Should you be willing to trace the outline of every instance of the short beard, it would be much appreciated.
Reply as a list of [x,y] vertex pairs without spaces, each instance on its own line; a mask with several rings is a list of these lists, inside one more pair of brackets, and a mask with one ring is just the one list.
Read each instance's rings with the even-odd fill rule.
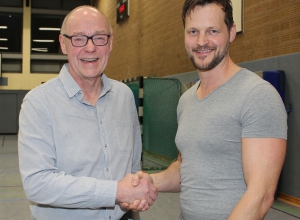
[[[230,42],[228,42],[224,51],[223,54],[220,55],[220,53],[216,54],[216,55],[210,63],[206,64],[201,66],[196,64],[194,56],[193,56],[187,52],[188,56],[190,59],[195,68],[201,71],[209,71],[215,68],[224,58],[228,53],[229,47]],[[195,48],[194,50],[196,50]]]

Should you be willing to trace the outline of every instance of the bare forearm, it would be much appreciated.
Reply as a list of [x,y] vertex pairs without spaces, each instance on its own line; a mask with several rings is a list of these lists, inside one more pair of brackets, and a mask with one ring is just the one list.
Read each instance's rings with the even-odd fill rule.
[[178,161],[173,162],[166,170],[159,173],[151,174],[154,184],[160,193],[161,192],[180,192],[180,168],[181,162],[177,160]]
[[274,138],[242,138],[242,155],[243,169],[247,190],[231,213],[229,219],[249,219],[254,220],[259,219],[263,219],[274,201],[274,195],[285,156],[286,148],[286,140]]
[[241,219],[248,220],[259,220],[263,219],[270,208],[273,202],[274,194],[272,193],[267,193],[269,194],[262,195],[256,192],[250,193],[252,192],[246,192],[239,202],[237,204],[231,213],[228,219],[229,220]]

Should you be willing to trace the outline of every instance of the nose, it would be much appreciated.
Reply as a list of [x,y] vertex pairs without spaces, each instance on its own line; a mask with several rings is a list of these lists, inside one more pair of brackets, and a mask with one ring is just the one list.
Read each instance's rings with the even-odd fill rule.
[[88,39],[88,41],[86,45],[85,46],[85,50],[89,52],[93,52],[94,51],[96,46],[94,44],[92,41],[92,39]]
[[204,33],[199,33],[198,37],[197,38],[197,42],[196,42],[199,46],[203,46],[207,44],[208,42],[208,38],[206,34]]

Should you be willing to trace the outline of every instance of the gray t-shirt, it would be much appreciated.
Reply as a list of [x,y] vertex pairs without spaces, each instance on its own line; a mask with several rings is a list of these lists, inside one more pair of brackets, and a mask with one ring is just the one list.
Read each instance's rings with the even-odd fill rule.
[[229,215],[246,190],[246,186],[243,174],[241,152],[241,138],[287,138],[287,114],[281,98],[275,88],[254,73],[244,69],[242,69],[223,85],[216,89],[203,99],[200,99],[195,95],[199,82],[181,96],[177,110],[178,116],[178,129],[176,137],[176,143],[178,148],[182,155],[181,176],[181,194],[180,198],[182,219],[188,220],[211,219],[226,219]]

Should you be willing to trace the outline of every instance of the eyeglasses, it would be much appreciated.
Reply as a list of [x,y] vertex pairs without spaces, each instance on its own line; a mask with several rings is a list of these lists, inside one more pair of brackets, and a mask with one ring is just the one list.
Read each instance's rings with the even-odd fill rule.
[[96,34],[92,36],[81,35],[77,35],[69,36],[65,34],[62,35],[69,39],[70,39],[73,46],[76,47],[82,47],[86,45],[89,39],[91,39],[94,45],[97,46],[103,46],[107,44],[110,36],[109,34]]

